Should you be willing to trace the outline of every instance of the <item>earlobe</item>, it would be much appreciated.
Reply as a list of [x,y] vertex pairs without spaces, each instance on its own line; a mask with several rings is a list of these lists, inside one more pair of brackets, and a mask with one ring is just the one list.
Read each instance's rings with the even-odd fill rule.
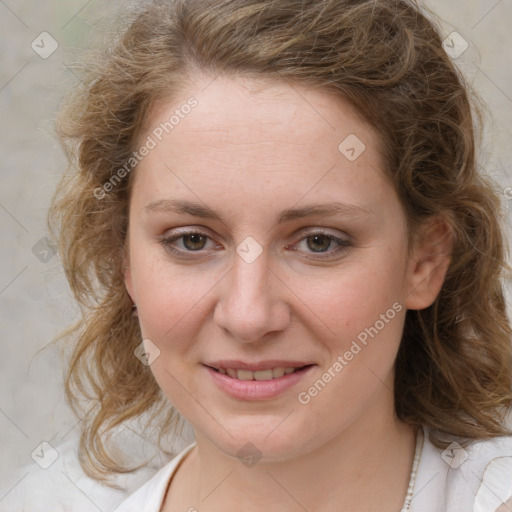
[[434,302],[442,287],[450,264],[453,245],[453,233],[450,225],[446,220],[438,216],[429,219],[422,227],[420,232],[416,234],[413,253],[409,261],[408,272],[408,287],[405,305],[407,309],[420,310],[428,307]]

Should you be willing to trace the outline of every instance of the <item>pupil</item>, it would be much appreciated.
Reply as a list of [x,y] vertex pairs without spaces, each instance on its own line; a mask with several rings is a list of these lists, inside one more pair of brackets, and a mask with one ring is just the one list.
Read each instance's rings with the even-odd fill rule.
[[[314,235],[310,237],[309,236],[308,240],[314,240],[316,244],[320,239],[320,243],[323,239],[324,243],[325,244],[320,244],[320,249],[328,249],[328,248],[330,244],[330,239],[324,235]],[[318,249],[319,245],[312,245],[308,243],[309,248],[316,252],[322,252],[317,250],[315,249]]]
[[[198,250],[203,248],[204,244],[201,245],[201,238],[203,242],[204,242],[204,236],[200,234],[195,233],[197,234],[191,234],[184,237],[184,243],[187,248],[193,250]],[[192,241],[192,244],[188,244],[187,241]],[[195,246],[195,244],[200,244],[200,247]]]

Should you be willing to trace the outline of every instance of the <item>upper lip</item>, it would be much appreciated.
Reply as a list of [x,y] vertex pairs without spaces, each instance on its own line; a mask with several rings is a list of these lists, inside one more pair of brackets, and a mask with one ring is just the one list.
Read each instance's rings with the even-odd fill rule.
[[313,364],[313,363],[305,361],[292,361],[280,360],[274,359],[276,360],[269,360],[257,362],[246,362],[238,360],[222,360],[204,363],[207,366],[217,369],[221,368],[228,369],[239,369],[253,371],[257,371],[281,367],[286,368],[290,367],[297,368]]

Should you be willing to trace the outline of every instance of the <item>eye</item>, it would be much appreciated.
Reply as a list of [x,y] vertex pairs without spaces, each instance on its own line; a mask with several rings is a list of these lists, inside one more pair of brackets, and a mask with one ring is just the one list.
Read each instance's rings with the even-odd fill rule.
[[342,253],[347,251],[351,244],[348,240],[342,239],[324,231],[308,232],[305,237],[301,239],[299,243],[295,246],[287,246],[287,249],[298,250],[294,247],[301,247],[306,252],[318,254],[315,258],[328,258],[339,255]]
[[[330,258],[335,257],[348,250],[351,245],[350,241],[335,236],[325,231],[308,232],[297,244],[284,247],[289,250],[296,251],[298,246],[301,252],[313,253],[315,259]],[[162,238],[160,242],[166,250],[179,257],[204,257],[203,251],[207,250],[208,241],[210,241],[215,245],[209,249],[212,249],[219,246],[213,242],[209,235],[197,230],[191,230],[178,233],[168,237]]]
[[[164,247],[167,250],[179,256],[183,256],[189,253],[200,252],[204,250],[210,237],[206,234],[199,231],[186,231],[161,239],[160,242]],[[178,248],[175,246],[182,246]]]

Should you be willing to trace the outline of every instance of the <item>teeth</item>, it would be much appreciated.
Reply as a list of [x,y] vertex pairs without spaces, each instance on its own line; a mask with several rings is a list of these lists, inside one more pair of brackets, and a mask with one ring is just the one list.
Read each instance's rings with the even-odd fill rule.
[[[275,368],[271,371],[273,372],[273,377],[276,378],[282,377],[285,373],[286,369],[281,367],[277,367],[279,368]],[[294,372],[292,368],[290,373]]]
[[232,370],[237,374],[236,377],[240,380],[253,380],[255,373],[262,373],[260,372],[254,372],[246,370],[237,370],[239,371]]
[[238,370],[229,368],[225,369],[220,367],[219,372],[225,375],[229,375],[231,378],[235,378],[239,380],[250,380],[265,381],[270,380],[281,377],[286,374],[290,374],[294,372],[297,368],[289,367],[277,367],[277,368],[262,370],[253,372],[248,370]]

